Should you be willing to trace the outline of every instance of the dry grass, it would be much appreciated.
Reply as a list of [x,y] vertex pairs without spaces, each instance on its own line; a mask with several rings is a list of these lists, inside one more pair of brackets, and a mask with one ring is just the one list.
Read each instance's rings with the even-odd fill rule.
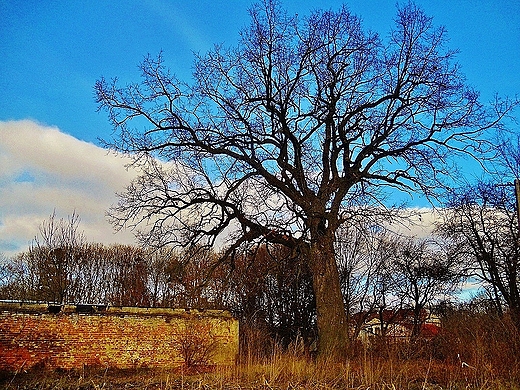
[[122,370],[50,372],[35,372],[6,376],[1,384],[5,389],[162,389],[166,390],[181,389],[263,389],[267,390],[298,389],[361,389],[384,390],[407,389],[412,390],[469,389],[490,390],[520,389],[520,382],[514,378],[499,377],[488,371],[465,365],[454,365],[436,360],[384,358],[378,357],[368,352],[363,356],[341,363],[314,359],[276,350],[269,358],[245,361],[234,367],[219,367],[209,370],[190,371],[134,370],[130,371]]

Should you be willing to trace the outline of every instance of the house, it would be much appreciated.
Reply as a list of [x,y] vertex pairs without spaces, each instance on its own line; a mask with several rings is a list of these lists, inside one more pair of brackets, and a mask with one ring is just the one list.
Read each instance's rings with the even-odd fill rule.
[[[370,312],[358,313],[355,317],[358,321],[362,321],[359,332],[358,338],[365,343],[369,343],[371,338],[376,337],[385,337],[397,341],[408,341],[412,335],[414,327],[414,312],[410,309],[385,309],[383,310]],[[440,332],[441,326],[440,318],[424,308],[419,315],[419,337],[429,339],[434,337]]]

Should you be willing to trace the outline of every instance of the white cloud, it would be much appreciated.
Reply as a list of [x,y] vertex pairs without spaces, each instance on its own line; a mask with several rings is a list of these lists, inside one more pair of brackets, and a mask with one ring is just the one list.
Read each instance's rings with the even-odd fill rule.
[[403,211],[406,217],[393,227],[393,230],[400,234],[422,238],[430,236],[435,229],[437,223],[441,221],[441,216],[440,211],[436,211],[435,209],[422,207],[424,208],[410,208]]
[[25,249],[38,232],[38,226],[55,211],[58,218],[65,218],[74,211],[81,217],[80,230],[84,231],[88,241],[110,243],[114,242],[133,243],[133,235],[129,232],[120,232],[115,235],[112,227],[105,218],[105,213],[109,206],[117,201],[116,192],[121,192],[135,174],[126,170],[124,166],[124,160],[91,143],[84,142],[62,132],[58,128],[45,126],[28,120],[0,122],[0,252],[9,255]]
[[[10,255],[25,249],[38,233],[38,226],[55,211],[58,218],[66,218],[75,211],[81,218],[80,228],[85,234],[88,241],[106,243],[134,243],[133,234],[128,231],[115,233],[105,216],[106,210],[117,201],[116,192],[122,192],[136,174],[125,169],[124,160],[93,144],[78,140],[54,127],[45,126],[29,120],[22,121],[0,121],[0,253]],[[438,216],[429,209],[415,209],[409,224],[398,224],[393,228],[405,235],[426,236],[430,234]]]

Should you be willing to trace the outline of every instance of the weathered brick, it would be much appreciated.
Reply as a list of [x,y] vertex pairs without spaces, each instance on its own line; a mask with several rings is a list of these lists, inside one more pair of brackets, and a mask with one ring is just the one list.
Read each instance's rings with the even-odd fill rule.
[[182,364],[184,360],[175,347],[192,329],[207,329],[207,342],[215,345],[213,351],[207,363],[219,365],[229,365],[234,364],[238,351],[238,321],[225,311],[206,311],[170,309],[110,307],[103,310],[90,313],[77,313],[75,306],[63,306],[58,314],[49,313],[47,305],[0,303],[0,370],[14,371],[36,367],[73,369],[91,366],[122,368],[152,367],[169,368]]

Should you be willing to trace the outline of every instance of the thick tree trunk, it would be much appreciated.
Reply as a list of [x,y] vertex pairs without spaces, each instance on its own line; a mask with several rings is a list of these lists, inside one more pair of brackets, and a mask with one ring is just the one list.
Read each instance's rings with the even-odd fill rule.
[[333,359],[346,357],[349,345],[349,338],[347,318],[343,299],[341,291],[339,274],[335,258],[334,245],[334,235],[329,233],[321,236],[317,239],[312,240],[310,248],[310,263],[313,276],[313,284],[316,300],[318,335],[318,353],[320,357],[333,358]]

